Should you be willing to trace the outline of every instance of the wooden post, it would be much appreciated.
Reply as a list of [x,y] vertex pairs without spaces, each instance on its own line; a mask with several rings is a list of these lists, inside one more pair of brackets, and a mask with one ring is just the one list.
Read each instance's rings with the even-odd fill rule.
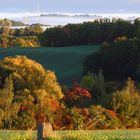
[[43,124],[41,123],[38,124],[37,133],[37,140],[43,140]]

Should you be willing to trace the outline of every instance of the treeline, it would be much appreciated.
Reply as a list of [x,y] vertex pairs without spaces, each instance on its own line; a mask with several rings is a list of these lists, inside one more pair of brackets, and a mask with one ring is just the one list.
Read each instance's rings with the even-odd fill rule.
[[[76,45],[91,45],[100,44],[105,41],[109,43],[113,42],[116,38],[123,36],[125,36],[128,38],[140,38],[140,20],[138,19],[137,19],[133,22],[120,19],[111,19],[113,20],[108,19],[104,19],[96,20],[92,22],[86,22],[79,24],[69,24],[65,26],[58,26],[51,28],[46,29],[44,32],[40,24],[34,24],[28,27],[19,29],[11,29],[12,24],[16,24],[12,21],[5,19],[0,21],[0,22],[2,26],[0,30],[0,37],[4,39],[4,43],[2,43],[1,47],[10,47],[12,46],[5,45],[2,44],[6,44],[6,39],[10,38],[7,36],[10,36],[18,38],[23,37],[34,36],[38,40],[35,44],[39,44],[38,46],[52,47],[62,47]],[[22,47],[32,47],[33,45],[29,46],[26,46],[29,44],[27,43],[20,45]],[[36,45],[33,46],[38,47]],[[16,47],[17,46],[13,46],[12,47]]]
[[110,43],[111,42],[115,39],[121,36],[125,36],[128,38],[132,38],[136,37],[140,38],[140,20],[138,19],[137,19],[133,22],[120,19],[111,19],[113,20],[107,19],[99,19],[101,20],[96,20],[93,22],[87,22],[80,24],[69,24],[65,26],[59,26],[52,28],[47,29],[41,36],[41,42],[43,46],[56,47],[64,46],[77,45],[84,45],[100,44],[105,41]]
[[[39,38],[39,36],[42,32],[43,34],[43,30],[41,26],[39,25],[41,24],[34,24],[28,27],[19,29],[11,29],[11,26],[16,23],[13,23],[15,21],[11,21],[7,19],[5,19],[0,21],[0,25],[1,23],[2,25],[0,29],[0,47],[4,48],[15,47],[39,47],[41,46]],[[18,24],[18,23],[15,24],[19,25]]]
[[107,80],[126,80],[129,76],[134,79],[138,81],[140,80],[140,39],[134,38],[136,39],[128,39],[125,37],[120,37],[111,43],[104,42],[101,46],[100,50],[97,52],[88,57],[86,61],[85,62],[84,73],[97,73],[101,70],[102,70]]

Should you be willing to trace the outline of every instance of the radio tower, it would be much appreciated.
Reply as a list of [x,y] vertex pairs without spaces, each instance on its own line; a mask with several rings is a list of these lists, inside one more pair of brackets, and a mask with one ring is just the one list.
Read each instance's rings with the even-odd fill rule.
[[40,7],[39,2],[37,6],[37,11],[38,11],[37,15],[40,16]]
[[40,16],[40,9],[39,0],[37,0],[37,16]]

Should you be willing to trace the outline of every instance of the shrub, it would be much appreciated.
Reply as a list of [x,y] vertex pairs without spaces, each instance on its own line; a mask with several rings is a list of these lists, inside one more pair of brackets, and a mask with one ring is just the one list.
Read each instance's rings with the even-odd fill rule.
[[86,88],[90,91],[92,92],[95,85],[95,80],[93,75],[86,75],[84,76],[83,76],[81,81],[80,84],[81,87]]
[[19,129],[24,130],[25,128],[25,130],[31,128],[35,129],[36,127],[37,122],[34,116],[31,116],[33,115],[29,112],[31,111],[25,111],[21,110],[23,111],[19,112],[18,117],[14,120],[15,124],[14,128],[15,127],[17,129]]
[[68,106],[73,106],[84,107],[89,105],[90,103],[91,105],[91,96],[90,92],[86,89],[85,88],[81,88],[79,85],[75,84],[71,89],[66,91],[65,96],[65,101]]
[[114,86],[116,86],[114,83],[114,85],[108,82],[105,82],[104,76],[102,71],[100,69],[99,73],[95,74],[92,74],[88,75],[90,74],[83,76],[83,77],[80,84],[82,85],[80,86],[87,89],[91,92],[92,96],[92,102],[95,104],[99,105],[99,104],[105,107],[109,107],[110,106],[110,102],[112,94],[112,91],[114,91],[116,87]]
[[108,110],[104,108],[103,108],[100,106],[91,106],[89,109],[90,115],[89,119],[85,124],[84,129],[115,129],[120,127],[120,122],[118,118],[117,119],[117,114],[112,110]]
[[84,117],[80,112],[79,113],[77,108],[73,108],[71,111],[72,119],[73,129],[75,130],[79,130],[83,128],[84,121]]
[[122,126],[123,124],[126,128],[130,128],[135,126],[136,127],[140,127],[140,107],[139,109],[140,103],[140,96],[138,90],[135,88],[134,83],[130,78],[129,78],[127,82],[127,84],[125,88],[120,91],[116,91],[113,95],[112,102],[112,107],[114,110],[118,115],[118,116],[122,122]]

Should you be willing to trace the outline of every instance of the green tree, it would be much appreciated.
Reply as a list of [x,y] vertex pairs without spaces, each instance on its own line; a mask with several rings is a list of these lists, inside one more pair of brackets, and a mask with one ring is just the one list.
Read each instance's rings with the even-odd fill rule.
[[80,83],[81,87],[86,88],[90,91],[92,92],[95,84],[95,80],[93,75],[86,75],[85,77],[84,75]]
[[138,39],[128,39],[125,37],[120,37],[117,39],[109,45],[107,43],[105,46],[105,43],[97,53],[94,53],[86,59],[85,64],[84,70],[87,74],[88,72],[93,73],[98,73],[99,70],[102,69],[106,79],[111,80],[123,80],[128,78],[129,76],[135,79],[136,80],[138,80],[138,76],[137,76],[139,69],[138,71],[138,66],[140,63],[139,54],[140,56],[140,40]]
[[42,33],[43,33],[43,29],[40,24],[34,24],[29,27],[29,32],[33,35],[38,35]]
[[111,97],[110,99],[111,95],[110,92],[107,91],[108,87],[107,89],[107,83],[105,81],[104,76],[102,70],[101,70],[96,74],[90,74],[92,75],[83,76],[83,77],[80,84],[81,84],[81,86],[89,90],[92,94],[92,99],[94,104],[101,104],[101,105],[106,107],[110,106],[110,101]]
[[140,18],[136,18],[138,19],[135,19],[134,23],[135,27],[135,36],[138,38],[140,38]]
[[28,47],[28,46],[25,40],[21,38],[18,38],[14,41],[13,46],[16,47]]

